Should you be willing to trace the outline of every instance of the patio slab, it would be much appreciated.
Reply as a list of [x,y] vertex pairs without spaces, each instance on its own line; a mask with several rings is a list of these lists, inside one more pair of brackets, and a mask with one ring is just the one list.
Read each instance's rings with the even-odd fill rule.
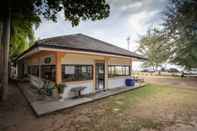
[[64,99],[60,100],[61,99],[47,100],[41,100],[31,99],[33,98],[32,93],[30,93],[29,89],[27,86],[27,84],[18,83],[18,87],[19,87],[26,98],[28,102],[37,116],[41,116],[44,115],[57,111],[70,108],[83,104],[91,102],[108,97],[114,95],[129,91],[140,87],[142,87],[146,84],[137,84],[136,86],[130,87],[122,87],[114,89],[108,90],[104,91],[106,92],[101,92],[91,96],[86,96],[81,98],[77,98],[73,99],[73,98],[68,99]]

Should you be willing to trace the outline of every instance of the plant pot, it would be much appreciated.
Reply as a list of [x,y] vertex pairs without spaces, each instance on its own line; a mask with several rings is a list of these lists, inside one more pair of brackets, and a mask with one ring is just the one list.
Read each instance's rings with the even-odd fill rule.
[[63,94],[64,93],[64,89],[65,85],[61,84],[60,84],[56,87],[58,87],[58,92],[59,94]]
[[64,101],[63,94],[62,92],[60,95],[59,93],[59,99],[60,101]]

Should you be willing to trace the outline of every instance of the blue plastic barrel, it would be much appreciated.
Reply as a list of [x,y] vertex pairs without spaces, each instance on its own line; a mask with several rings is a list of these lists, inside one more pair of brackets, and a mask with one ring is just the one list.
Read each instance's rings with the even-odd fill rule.
[[126,79],[125,82],[126,86],[134,86],[135,84],[135,80],[128,78],[130,79]]

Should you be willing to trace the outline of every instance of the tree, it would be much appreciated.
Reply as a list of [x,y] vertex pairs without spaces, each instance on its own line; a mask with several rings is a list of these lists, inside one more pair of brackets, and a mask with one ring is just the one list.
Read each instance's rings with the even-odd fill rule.
[[35,39],[33,27],[38,27],[40,21],[31,19],[33,20],[31,21],[16,21],[16,20],[12,22],[11,27],[11,37],[10,46],[10,50],[9,55],[10,53],[10,58],[11,60],[15,60],[17,57],[19,55],[25,50],[28,48],[32,45],[33,45]]
[[[10,57],[10,61],[14,60],[16,57],[26,49],[29,47],[29,43],[33,43],[34,36],[33,25],[35,25],[37,27],[39,23],[39,21],[32,19],[32,21],[21,21],[21,22],[14,20],[11,23],[11,38],[9,55]],[[3,63],[3,48],[1,43],[0,41],[0,63]],[[3,64],[0,64],[0,82],[1,84],[3,73]],[[2,30],[2,23],[0,23],[0,38],[1,38]],[[1,39],[0,40],[1,42]]]
[[14,0],[8,0],[6,1],[1,1],[0,6],[1,10],[0,15],[0,22],[2,22],[3,26],[2,35],[3,55],[4,59],[2,64],[4,65],[3,70],[3,81],[2,79],[3,88],[2,99],[5,99],[6,97],[8,86],[8,66],[9,52],[10,34],[11,22],[15,20],[20,22],[25,21],[32,21],[32,18],[37,18],[39,21],[41,16],[48,20],[56,21],[57,17],[57,13],[61,11],[63,8],[64,12],[65,20],[71,21],[72,25],[74,26],[78,25],[81,20],[85,20],[89,19],[94,21],[95,20],[99,20],[105,18],[109,16],[109,6],[106,2],[105,0],[84,0],[80,1],[76,0],[22,0],[18,1]]
[[9,50],[10,34],[10,27],[11,21],[10,10],[8,13],[8,17],[6,17],[3,19],[3,23],[2,36],[1,35],[2,39],[1,41],[2,43],[2,52],[3,56],[2,59],[2,63],[0,64],[4,65],[2,67],[2,88],[1,86],[2,90],[1,89],[2,96],[2,100],[5,100],[6,98],[6,97],[8,90],[8,68],[9,54]]
[[161,32],[159,30],[155,29],[150,29],[147,33],[147,34],[142,37],[139,42],[140,44],[138,48],[138,52],[147,57],[148,59],[148,61],[145,61],[143,65],[145,67],[152,67],[153,70],[156,71],[158,70],[158,66],[159,68],[163,63],[167,62],[167,61],[169,57],[169,51],[168,47],[164,44],[163,36]]
[[196,13],[197,5],[197,1],[195,0],[170,0],[170,1],[169,5],[167,9],[164,13],[166,17],[164,24],[164,30],[166,38],[167,41],[168,39],[168,46],[170,46],[172,50],[171,53],[171,62],[172,62],[178,65],[184,66],[184,67],[189,69],[193,68],[197,68],[197,11]]
[[[1,36],[2,36],[2,27],[3,27],[1,22],[0,22],[0,84],[1,84],[1,80],[2,80],[2,73],[3,73],[2,71],[3,71],[3,46],[1,42]],[[1,88],[1,85],[0,85],[0,88]],[[2,93],[0,92],[0,93]],[[1,90],[0,90],[1,91]]]

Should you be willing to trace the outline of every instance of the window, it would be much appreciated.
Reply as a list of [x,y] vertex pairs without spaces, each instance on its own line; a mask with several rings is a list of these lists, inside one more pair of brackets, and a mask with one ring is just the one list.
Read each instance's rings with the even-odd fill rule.
[[65,81],[75,81],[88,80],[92,80],[93,78],[93,66],[91,65],[62,65],[62,80]]
[[128,65],[109,65],[108,68],[108,75],[109,77],[122,76],[129,76],[130,74],[130,66]]
[[55,67],[56,69],[55,65],[42,65],[41,68],[41,74],[42,78],[53,81],[55,81],[56,71]]
[[39,76],[39,65],[29,65],[28,68],[28,74],[36,76]]

